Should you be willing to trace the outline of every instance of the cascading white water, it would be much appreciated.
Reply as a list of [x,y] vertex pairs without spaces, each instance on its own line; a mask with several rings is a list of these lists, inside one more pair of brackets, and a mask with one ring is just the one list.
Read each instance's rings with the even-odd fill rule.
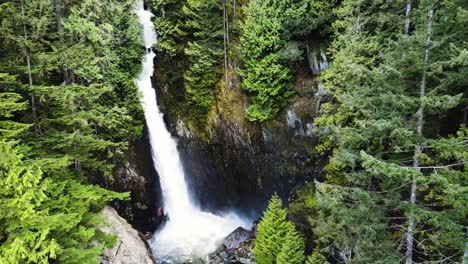
[[165,125],[162,114],[158,108],[155,91],[152,87],[151,77],[153,73],[153,61],[155,55],[151,48],[158,41],[151,19],[153,14],[143,8],[142,3],[137,13],[143,29],[145,46],[149,51],[143,63],[143,68],[138,81],[139,89],[142,95],[142,103],[147,124],[152,152],[153,161],[159,175],[164,201],[164,208],[169,218],[168,222],[153,237],[150,243],[153,251],[157,258],[178,262],[196,257],[202,257],[215,250],[219,241],[239,226],[245,226],[245,222],[233,214],[226,215],[222,217],[200,211],[191,201],[182,166],[177,149],[176,141],[171,136]]

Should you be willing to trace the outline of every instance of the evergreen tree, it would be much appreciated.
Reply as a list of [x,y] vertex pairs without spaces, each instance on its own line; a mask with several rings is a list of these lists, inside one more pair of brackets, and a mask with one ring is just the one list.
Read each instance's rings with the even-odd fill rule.
[[186,91],[187,100],[191,103],[198,112],[198,119],[204,120],[213,103],[213,92],[222,75],[222,70],[221,66],[223,55],[223,1],[217,0],[188,0],[182,9],[186,19],[186,29],[193,33],[193,38],[188,42],[184,51],[189,63],[188,67],[184,74],[184,84]]
[[167,55],[171,58],[184,53],[185,46],[189,37],[191,37],[191,32],[188,32],[184,26],[185,17],[185,13],[181,11],[186,1],[180,0],[150,0],[152,11],[155,15],[154,25],[155,29],[158,33],[158,39],[157,50],[162,54]]
[[[15,112],[27,109],[27,102],[22,102],[23,98],[20,94],[9,92],[0,93],[0,134],[3,139],[14,138],[24,131],[29,128],[29,124],[24,124],[11,120]],[[14,80],[14,78],[7,78],[10,76],[0,76],[0,81],[10,80]]]
[[282,207],[282,202],[278,195],[273,195],[257,229],[257,234],[255,242],[254,253],[257,263],[261,264],[274,263],[302,263],[304,259],[304,240],[300,234],[296,231],[293,223],[287,219],[287,210]]
[[0,247],[0,263],[49,263],[54,260],[58,263],[98,263],[98,257],[105,243],[108,247],[111,239],[98,231],[95,226],[103,221],[99,219],[99,211],[93,211],[114,198],[122,198],[126,196],[117,194],[94,186],[85,186],[72,179],[64,173],[60,179],[44,177],[42,170],[34,165],[29,166],[22,161],[22,157],[11,142],[0,141],[0,150],[3,154],[0,159],[0,186],[2,190],[0,194],[0,218],[2,243]]
[[319,248],[316,248],[313,253],[309,256],[307,258],[305,263],[308,264],[324,264],[328,263],[325,257],[319,252]]
[[305,250],[304,239],[301,234],[296,231],[294,227],[288,231],[280,251],[276,258],[276,263],[281,264],[303,264],[305,259],[304,252]]
[[292,75],[287,63],[291,59],[285,51],[290,43],[291,39],[290,25],[295,25],[297,21],[304,17],[307,5],[305,1],[291,1],[251,0],[245,10],[245,21],[242,27],[242,34],[240,40],[241,57],[244,63],[244,67],[241,74],[243,78],[243,88],[252,95],[251,104],[247,110],[246,116],[250,121],[263,122],[270,120],[289,102],[289,98],[292,94]]
[[[323,74],[324,84],[335,98],[322,109],[323,116],[319,120],[323,138],[321,150],[333,148],[333,154],[327,169],[327,183],[317,183],[318,216],[314,222],[314,236],[323,244],[334,243],[331,252],[344,262],[372,262],[399,263],[404,259],[408,263],[415,261],[454,261],[462,255],[464,233],[463,228],[465,211],[456,201],[463,196],[463,178],[466,173],[466,133],[463,128],[454,136],[443,135],[423,125],[428,116],[434,118],[459,104],[463,85],[466,81],[466,65],[458,61],[466,51],[466,40],[461,39],[463,34],[453,32],[464,20],[445,20],[445,16],[456,17],[455,13],[466,13],[466,5],[441,0],[437,6],[431,1],[421,1],[414,11],[399,17],[400,29],[392,27],[377,27],[373,24],[372,5],[365,6],[353,1],[343,1],[342,12],[357,12],[355,17],[344,17],[336,23],[352,34],[341,33],[335,42],[336,52],[331,68]],[[437,46],[452,45],[452,50],[438,51],[432,57],[431,38]],[[387,5],[384,14],[398,14],[393,7]],[[412,15],[411,24],[412,32],[407,32],[408,15]],[[448,31],[436,29],[441,22]],[[407,1],[395,4],[407,7]],[[439,21],[437,14],[444,14]]]
[[99,212],[106,203],[114,199],[123,199],[129,195],[114,193],[89,184],[88,180],[105,174],[110,176],[113,165],[123,161],[128,140],[140,136],[142,131],[142,113],[136,86],[133,80],[139,70],[142,52],[140,28],[132,9],[135,1],[83,1],[65,0],[43,1],[21,1],[13,0],[0,2],[0,45],[2,49],[0,56],[0,133],[2,138],[1,149],[6,153],[0,163],[1,187],[0,236],[2,240],[0,251],[0,263],[98,263],[98,257],[112,239],[98,231],[97,226],[102,223]]

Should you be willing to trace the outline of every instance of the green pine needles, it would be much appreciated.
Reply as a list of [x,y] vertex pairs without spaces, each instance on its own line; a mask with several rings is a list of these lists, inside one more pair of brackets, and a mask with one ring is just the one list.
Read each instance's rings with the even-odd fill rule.
[[100,232],[97,228],[97,224],[103,224],[99,209],[108,202],[114,199],[124,199],[128,194],[119,194],[98,187],[80,183],[64,170],[61,174],[54,177],[45,174],[42,168],[35,165],[29,165],[31,161],[24,160],[24,156],[19,153],[19,147],[11,142],[0,141],[0,196],[0,236],[2,240],[0,247],[0,263],[39,263],[43,264],[52,263],[99,263],[98,258],[102,251],[103,247],[112,245],[113,238]]
[[282,202],[279,196],[274,195],[271,199],[267,208],[258,226],[254,250],[254,253],[257,263],[262,264],[270,264],[274,263],[283,264],[302,264],[305,258],[304,253],[305,248],[304,243],[304,239],[301,234],[297,232],[293,223],[287,219],[287,210],[282,207]]
[[104,247],[110,246],[113,238],[98,231],[98,226],[103,223],[99,213],[107,203],[115,199],[126,199],[128,194],[115,193],[91,184],[96,178],[111,177],[114,165],[125,161],[125,152],[129,141],[142,135],[143,118],[137,90],[134,80],[139,71],[142,52],[140,27],[135,14],[130,11],[134,8],[134,0],[110,1],[35,0],[27,1],[12,0],[0,2],[0,133],[0,238],[0,263],[98,263]]

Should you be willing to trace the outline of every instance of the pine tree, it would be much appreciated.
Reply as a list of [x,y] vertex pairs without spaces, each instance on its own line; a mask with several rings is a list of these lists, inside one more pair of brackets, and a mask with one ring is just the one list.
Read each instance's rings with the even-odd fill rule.
[[[24,102],[22,97],[20,94],[9,92],[0,93],[0,136],[4,139],[10,138],[14,138],[24,131],[29,128],[29,124],[22,124],[11,119],[14,117],[15,112],[25,110],[27,109],[27,102]],[[0,74],[0,78],[1,86],[10,84],[14,84],[15,77],[6,74]]]
[[[466,172],[466,132],[463,127],[453,136],[442,135],[423,124],[428,118],[437,119],[437,115],[455,107],[461,103],[462,83],[466,83],[466,65],[459,61],[466,47],[466,40],[461,40],[459,34],[454,34],[462,20],[444,19],[449,14],[467,11],[460,2],[440,1],[436,13],[432,1],[423,1],[411,13],[411,33],[407,31],[408,15],[397,17],[401,29],[384,27],[380,29],[369,23],[376,17],[368,13],[373,7],[345,1],[343,7],[345,12],[357,12],[355,18],[345,18],[337,24],[353,34],[342,34],[335,42],[337,52],[330,70],[324,73],[325,85],[335,99],[323,107],[319,124],[323,129],[323,150],[333,148],[333,154],[327,167],[327,183],[317,183],[318,215],[314,222],[314,234],[321,244],[333,243],[331,253],[339,257],[341,261],[398,263],[405,259],[407,263],[430,261],[455,261],[462,255],[463,241],[463,216],[466,212],[456,201],[462,196],[463,176]],[[452,45],[452,50],[439,51],[430,47],[431,23],[434,23],[432,37],[436,46]],[[363,51],[352,48],[362,43]],[[385,35],[385,46],[379,40]],[[395,11],[388,9],[388,17]],[[444,14],[440,21],[436,14]],[[407,6],[408,2],[402,2],[398,5]],[[437,23],[443,23],[446,31]],[[406,246],[405,252],[399,244]]]
[[[136,87],[132,79],[139,70],[138,61],[141,54],[140,45],[140,31],[136,19],[126,11],[132,7],[132,1],[124,1],[120,3],[101,2],[97,5],[91,0],[71,5],[61,21],[62,31],[61,35],[52,46],[58,45],[59,49],[53,48],[49,61],[57,66],[53,70],[62,72],[60,82],[44,82],[34,86],[34,91],[44,109],[39,109],[38,117],[42,132],[40,136],[26,135],[32,141],[29,145],[33,148],[34,157],[40,159],[47,156],[61,159],[68,157],[77,174],[109,175],[116,160],[122,158],[128,139],[141,135],[142,125],[140,120],[131,117],[141,117],[141,108]],[[126,51],[122,53],[124,43]]]
[[251,0],[245,10],[245,21],[242,27],[242,34],[240,40],[241,57],[244,63],[244,66],[241,73],[243,80],[242,86],[252,97],[251,104],[246,112],[246,118],[251,121],[260,122],[264,122],[272,119],[287,104],[292,93],[292,73],[286,62],[294,60],[287,55],[285,50],[290,43],[292,35],[292,30],[299,20],[304,17],[307,5],[306,1],[294,1],[291,5],[289,1]]
[[278,195],[273,195],[267,208],[258,226],[254,249],[253,249],[255,257],[257,263],[261,264],[274,263],[302,263],[304,259],[304,240],[296,230],[294,225],[291,221],[287,220],[287,210],[282,207],[282,202]]
[[172,58],[176,56],[184,53],[184,50],[189,37],[191,37],[191,33],[184,28],[185,14],[181,11],[186,1],[176,0],[153,0],[149,2],[153,9],[152,11],[155,15],[154,26],[155,24],[155,29],[158,33],[158,39],[157,50],[162,54],[167,55]]
[[194,106],[194,110],[198,111],[197,118],[203,121],[213,105],[213,92],[222,75],[221,65],[223,56],[223,1],[217,0],[188,0],[182,9],[186,19],[186,24],[185,28],[193,34],[193,38],[188,42],[184,52],[187,57],[189,65],[184,74],[184,84],[186,91],[186,97],[189,103]]
[[297,232],[293,225],[290,231],[289,230],[282,245],[281,249],[276,258],[276,263],[281,264],[303,264],[305,259],[305,254],[304,256],[305,248],[304,239],[301,234]]
[[305,263],[308,264],[324,264],[328,263],[325,257],[319,252],[319,248],[317,247],[313,252],[312,254],[308,256]]
[[132,10],[134,1],[81,1],[69,0],[23,1],[14,0],[0,2],[0,45],[2,49],[0,56],[0,133],[3,140],[0,147],[5,154],[0,162],[0,178],[1,228],[0,263],[97,263],[104,246],[108,246],[112,239],[98,231],[97,226],[102,223],[99,212],[106,203],[114,199],[125,199],[128,194],[117,194],[89,184],[88,180],[105,174],[110,175],[113,165],[124,160],[123,153],[129,139],[140,136],[142,132],[142,113],[136,86],[133,80],[139,70],[142,53],[140,27]]
[[98,208],[111,199],[126,197],[94,186],[84,186],[69,177],[64,173],[60,179],[45,177],[41,169],[34,165],[29,166],[25,164],[13,143],[0,141],[0,150],[3,154],[0,158],[0,186],[2,190],[0,194],[0,218],[2,243],[0,247],[0,263],[49,263],[54,260],[58,263],[98,263],[98,258],[104,244],[110,245],[110,238],[99,232],[94,226],[102,222],[99,217],[99,213],[92,212],[93,208]]

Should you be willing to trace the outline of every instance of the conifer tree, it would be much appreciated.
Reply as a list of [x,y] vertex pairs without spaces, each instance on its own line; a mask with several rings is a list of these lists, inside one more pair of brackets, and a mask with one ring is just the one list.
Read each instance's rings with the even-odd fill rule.
[[45,177],[41,169],[34,165],[26,165],[12,142],[0,141],[0,150],[3,154],[0,158],[0,185],[1,189],[0,198],[0,234],[2,241],[0,248],[0,263],[49,263],[53,261],[60,263],[98,263],[98,257],[104,245],[110,243],[111,239],[97,230],[95,226],[103,221],[99,219],[99,212],[93,212],[94,208],[98,208],[110,200],[127,196],[118,194],[93,186],[84,186],[63,173],[61,178],[56,178]]
[[182,9],[186,19],[186,24],[185,28],[193,34],[193,38],[188,42],[184,52],[188,59],[189,64],[184,74],[184,84],[186,91],[187,100],[194,106],[194,110],[198,111],[198,118],[204,120],[213,103],[213,92],[222,75],[222,70],[221,66],[223,55],[223,1],[217,0],[188,0]]
[[251,121],[260,122],[264,122],[270,120],[275,117],[279,110],[283,108],[288,102],[289,97],[292,96],[291,71],[286,63],[290,59],[283,51],[289,43],[291,39],[289,24],[294,25],[296,21],[304,17],[304,13],[306,9],[306,3],[300,1],[289,4],[289,1],[251,0],[245,10],[246,19],[242,27],[242,34],[240,40],[241,57],[244,63],[244,67],[241,73],[243,80],[242,87],[252,95],[251,104],[246,112],[246,118]]
[[0,44],[2,51],[0,55],[0,134],[2,138],[1,149],[6,153],[0,163],[1,186],[0,235],[2,241],[0,252],[0,263],[98,263],[98,257],[112,239],[98,231],[97,226],[103,222],[98,213],[106,203],[114,199],[124,199],[128,194],[117,194],[89,184],[88,180],[104,174],[110,175],[113,165],[124,160],[123,153],[129,139],[137,137],[142,133],[142,113],[136,86],[133,80],[139,70],[142,51],[140,28],[133,12],[134,1],[81,1],[67,0],[25,1],[13,0],[0,2]]
[[310,256],[308,256],[305,263],[308,264],[324,264],[328,263],[325,257],[319,252],[319,248],[316,248]]
[[304,239],[301,234],[297,232],[293,226],[288,232],[286,236],[280,251],[276,258],[276,264],[303,264],[305,259],[304,252],[305,250]]
[[282,202],[280,196],[274,195],[271,199],[267,208],[258,226],[256,239],[255,242],[254,253],[257,263],[261,264],[274,263],[302,263],[304,259],[304,240],[298,232],[296,231],[293,223],[287,219],[287,210],[282,207]]
[[[466,40],[460,40],[462,34],[451,31],[467,21],[444,18],[458,12],[467,13],[462,4],[442,0],[437,7],[444,16],[438,18],[431,1],[421,1],[418,6],[411,14],[412,31],[407,35],[407,16],[399,16],[400,29],[389,27],[376,28],[371,22],[374,17],[368,13],[372,5],[363,6],[353,1],[343,1],[344,12],[357,12],[355,17],[344,18],[336,25],[345,27],[352,35],[342,34],[335,42],[337,52],[331,68],[323,74],[326,87],[334,97],[333,101],[325,105],[319,123],[323,133],[322,150],[332,146],[333,154],[327,169],[327,183],[317,183],[318,216],[314,224],[315,235],[321,244],[333,243],[333,248],[328,250],[342,261],[371,262],[386,260],[386,263],[437,261],[455,261],[461,257],[463,245],[463,217],[466,213],[455,200],[463,195],[463,181],[460,177],[466,174],[466,131],[462,128],[453,135],[442,135],[428,127],[421,126],[422,109],[433,118],[460,104],[462,83],[466,83],[466,65],[459,61],[466,50]],[[439,45],[452,45],[452,50],[443,52],[431,48],[428,44],[431,20],[434,24],[433,41]],[[436,30],[439,21],[449,30]],[[436,52],[429,62],[424,58],[432,51]],[[418,240],[411,246],[411,232],[417,237],[413,242]],[[362,50],[352,48],[363,41]],[[382,46],[380,39],[383,35],[387,44]],[[414,156],[414,147],[422,149]],[[417,181],[416,189],[408,188]],[[424,93],[419,92],[424,82]],[[414,202],[407,202],[411,195]],[[388,16],[395,12],[389,9]],[[402,2],[401,6],[407,6],[407,2]],[[410,251],[419,253],[411,256]],[[420,198],[415,201],[416,192]]]
[[[9,92],[0,93],[0,136],[4,139],[12,139],[16,137],[30,127],[28,124],[23,124],[19,122],[12,120],[15,112],[27,109],[27,102],[24,102],[22,97],[20,94]],[[8,82],[14,80],[13,76],[5,75],[0,75],[0,82],[6,81]],[[1,84],[4,85],[5,83]]]

